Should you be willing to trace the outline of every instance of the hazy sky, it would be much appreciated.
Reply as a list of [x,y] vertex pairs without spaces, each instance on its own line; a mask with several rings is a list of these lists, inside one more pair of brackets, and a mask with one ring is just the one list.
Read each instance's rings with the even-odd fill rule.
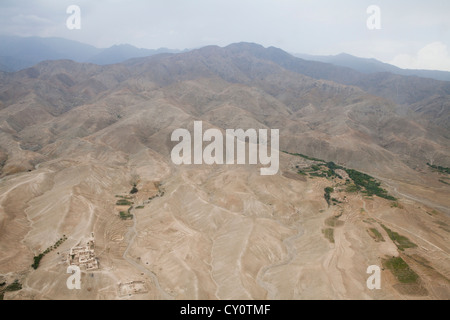
[[[155,49],[162,47],[177,49],[194,48],[212,44],[224,46],[234,42],[248,41],[268,46],[276,46],[292,53],[302,53],[328,55],[344,52],[363,57],[374,58],[406,68],[414,68],[450,70],[450,0],[235,0],[60,0],[0,0],[0,33],[10,35],[52,37],[62,37],[102,47],[126,43],[139,47]],[[66,26],[67,15],[66,10],[69,5],[78,5],[81,10],[81,30],[69,30]],[[366,13],[370,4],[380,7],[381,29],[369,30],[366,22],[371,14]]]

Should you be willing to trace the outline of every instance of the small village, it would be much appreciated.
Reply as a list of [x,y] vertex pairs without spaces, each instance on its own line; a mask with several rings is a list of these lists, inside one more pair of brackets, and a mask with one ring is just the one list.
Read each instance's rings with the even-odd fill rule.
[[127,296],[135,294],[139,294],[148,293],[148,289],[144,281],[129,281],[131,282],[122,283],[118,283],[118,288],[119,296],[124,297],[122,296]]
[[78,246],[71,248],[68,258],[69,265],[75,265],[85,269],[87,271],[97,270],[99,268],[97,259],[95,255],[95,241],[93,237],[86,243],[86,246]]

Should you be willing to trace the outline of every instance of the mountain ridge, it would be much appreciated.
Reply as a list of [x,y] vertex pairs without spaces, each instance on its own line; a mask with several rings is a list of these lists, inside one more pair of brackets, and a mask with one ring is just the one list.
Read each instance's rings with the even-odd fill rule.
[[413,69],[403,69],[393,65],[385,63],[373,58],[361,58],[345,53],[341,53],[337,55],[326,56],[303,54],[292,54],[295,56],[306,60],[317,61],[326,63],[330,63],[334,65],[347,67],[363,73],[372,73],[387,72],[407,76],[415,76],[444,81],[450,81],[450,72],[446,71]]
[[0,48],[0,71],[12,72],[31,67],[40,62],[48,60],[62,60],[67,59],[82,63],[87,62],[103,65],[119,63],[132,58],[148,56],[165,52],[172,53],[177,53],[183,51],[163,48],[153,50],[138,48],[128,44],[120,45],[114,45],[108,48],[99,48],[76,41],[60,38],[21,37],[11,36],[0,36],[0,42],[3,44]]
[[[210,46],[178,54],[164,54],[130,60],[123,64],[100,66],[93,64],[81,64],[69,61],[48,61],[7,76],[0,97],[4,110],[12,102],[31,93],[46,103],[44,109],[52,116],[60,116],[77,107],[93,103],[117,92],[133,92],[140,97],[145,89],[138,82],[147,83],[154,91],[159,87],[171,100],[192,115],[212,114],[226,110],[217,106],[218,101],[234,100],[216,93],[210,93],[205,78],[229,90],[237,90],[232,86],[244,86],[246,91],[278,106],[275,110],[266,103],[263,109],[251,107],[254,103],[245,98],[246,103],[234,106],[245,112],[251,111],[253,120],[258,119],[259,125],[270,126],[280,121],[276,117],[284,109],[294,118],[289,122],[304,121],[313,127],[318,123],[331,139],[332,131],[352,133],[355,129],[370,132],[372,143],[379,145],[379,152],[386,152],[385,146],[396,153],[405,148],[416,153],[427,144],[429,138],[444,144],[448,129],[442,119],[442,107],[447,108],[448,95],[440,94],[438,85],[434,91],[425,88],[424,95],[401,107],[392,96],[392,88],[384,89],[391,95],[377,95],[379,85],[382,81],[372,81],[373,75],[365,75],[349,69],[331,66],[331,72],[326,70],[330,65],[302,60],[274,47],[266,48],[252,43],[238,43],[226,47]],[[340,161],[351,161],[358,167],[358,162],[339,152],[334,156],[328,155],[323,148],[320,154],[312,142],[307,146],[299,139],[294,137],[282,147],[296,150],[307,147],[307,153],[318,158]],[[403,128],[397,128],[392,121],[403,122],[405,128],[412,125],[420,130],[409,135],[422,139],[421,143],[401,142],[385,134],[377,133],[377,128],[371,123],[378,112],[378,126],[384,125],[391,134],[402,134]],[[381,74],[382,78],[398,77],[406,87],[428,85],[431,80]],[[21,119],[23,112],[15,116],[10,114],[6,122],[21,132],[30,122]],[[348,85],[346,79],[339,82],[329,80],[344,73],[343,79],[354,77],[364,86]],[[342,123],[336,122],[333,127],[328,128],[320,121],[337,121],[329,116],[335,113]],[[433,109],[418,107],[427,99],[433,102]],[[446,148],[436,153],[439,159],[443,159]],[[406,118],[400,114],[406,107],[410,115]],[[209,100],[203,101],[199,98],[206,94],[210,96]],[[343,116],[339,108],[347,109],[347,115]],[[38,144],[33,138],[26,143]],[[21,82],[32,86],[16,86]],[[385,155],[380,158],[387,159],[394,155]],[[425,151],[420,151],[424,163]],[[428,132],[424,140],[422,132]],[[432,80],[442,85],[447,83]],[[429,120],[422,119],[424,113]],[[191,82],[197,83],[193,88]],[[439,123],[442,129],[436,128]]]
[[[350,69],[295,58],[279,49],[241,42],[224,48],[212,46],[177,54],[166,53],[103,66],[66,60],[45,61],[18,72],[0,74],[0,282],[24,284],[18,292],[5,292],[4,299],[260,299],[448,299],[450,295],[448,241],[450,221],[449,178],[426,163],[450,168],[450,131],[444,121],[449,100],[443,82],[388,74],[377,75],[380,80]],[[259,165],[174,165],[170,155],[177,142],[171,139],[174,130],[182,128],[192,132],[195,121],[202,121],[202,129],[280,129],[279,173],[261,177]],[[67,290],[67,265],[76,261],[71,249],[86,245],[98,268],[82,278],[82,290]],[[366,291],[367,266],[379,265],[383,283],[381,290]],[[393,80],[421,94],[415,95],[398,90],[407,97],[401,105],[395,101],[397,92],[385,84]],[[398,273],[407,269],[410,282],[404,283]],[[402,261],[401,270],[392,266]]]
[[[3,45],[0,49],[0,71],[12,72],[32,66],[42,61],[68,59],[78,62],[89,62],[101,65],[104,65],[124,62],[129,59],[144,57],[164,53],[180,53],[190,51],[187,49],[182,50],[165,48],[153,49],[138,48],[128,44],[120,44],[114,45],[108,48],[99,48],[76,41],[58,38],[21,37],[11,36],[0,36],[0,39]],[[373,73],[388,72],[394,74],[409,76],[415,76],[444,81],[450,81],[450,72],[442,71],[401,69],[395,66],[372,59],[361,58],[350,55],[346,53],[342,53],[334,56],[322,56],[303,54],[290,54],[296,57],[306,60],[326,63],[342,67],[347,67],[353,70],[364,73]],[[271,46],[266,49],[273,50],[274,56],[277,48]]]

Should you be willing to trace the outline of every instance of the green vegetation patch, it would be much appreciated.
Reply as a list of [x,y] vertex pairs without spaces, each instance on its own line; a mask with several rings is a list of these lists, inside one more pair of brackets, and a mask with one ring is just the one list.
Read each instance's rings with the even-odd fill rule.
[[407,238],[391,230],[382,224],[381,223],[382,228],[387,232],[390,238],[396,245],[400,251],[404,251],[404,249],[411,248],[415,248],[418,246],[417,245],[413,243]]
[[121,199],[117,201],[116,204],[116,205],[121,206],[128,206],[133,205],[133,202],[131,202],[126,199]]
[[8,285],[5,289],[6,292],[11,292],[18,291],[22,289],[22,284],[17,280],[15,280],[12,284]]
[[382,235],[378,230],[379,229],[373,228],[369,228],[368,231],[369,235],[377,242],[385,242],[385,241]]
[[331,196],[330,195],[330,191],[329,193],[327,189],[329,188],[325,188],[325,190],[324,197],[328,205],[330,205],[330,200]]
[[324,190],[325,192],[331,194],[333,191],[334,193],[334,188],[332,187],[326,187]]
[[401,257],[394,257],[389,259],[383,259],[383,266],[391,271],[400,283],[407,284],[413,284],[418,282],[419,277],[409,266]]
[[446,167],[439,166],[433,165],[432,165],[429,163],[427,163],[428,166],[436,171],[441,172],[439,173],[443,173],[450,174],[450,168]]
[[346,169],[346,171],[349,176],[353,181],[355,185],[361,188],[364,188],[364,193],[369,196],[376,195],[379,197],[389,200],[396,201],[397,199],[389,195],[387,191],[379,186],[382,185],[372,177],[368,175],[352,169]]
[[[4,300],[4,293],[7,292],[11,292],[18,291],[22,289],[22,284],[17,280],[14,281],[14,282],[7,286],[7,287],[0,290],[0,300]],[[4,283],[2,283],[0,287],[4,287],[6,285],[5,281]]]
[[343,179],[342,176],[341,176],[335,172],[335,170],[340,169],[345,170],[345,168],[336,164],[333,162],[329,162],[325,164],[328,169],[327,173],[328,177],[332,178],[333,177],[337,177],[341,179]]
[[40,262],[44,256],[60,246],[63,242],[67,240],[67,238],[64,234],[63,237],[58,240],[54,245],[49,247],[42,253],[36,256],[34,256],[33,261],[32,268],[36,270],[39,266]]
[[330,227],[338,227],[343,225],[344,223],[343,221],[339,220],[339,217],[335,216],[328,218],[325,220],[325,224]]
[[448,227],[448,226],[449,225],[444,222],[436,220],[435,222],[434,220],[435,223],[441,226]]
[[323,229],[322,231],[326,239],[328,239],[331,243],[335,243],[334,236],[334,229],[330,228],[325,228],[327,229]]
[[354,184],[351,184],[346,187],[346,192],[351,193],[355,193],[360,191],[361,189],[362,188]]
[[39,254],[38,256],[34,256],[34,261],[32,265],[33,269],[37,270],[36,269],[39,267],[40,262],[44,256],[44,254]]
[[130,192],[130,194],[134,194],[138,193],[139,190],[138,190],[136,186],[133,186],[133,187]]
[[337,165],[333,162],[329,162],[324,165],[325,164],[316,164],[312,165],[308,171],[310,176],[317,177],[333,178],[337,177],[341,179],[343,178],[335,172],[335,169],[343,169],[343,167]]
[[133,219],[133,215],[128,212],[122,211],[121,210],[120,214],[119,214],[121,219],[124,220],[131,220]]
[[436,221],[434,222],[440,226],[438,227],[448,233],[450,233],[450,226],[449,228],[448,224],[445,223],[440,221]]
[[334,188],[331,187],[327,187],[323,190],[325,191],[324,196],[325,199],[328,205],[330,206],[331,202],[331,193],[334,192]]
[[120,198],[129,200],[133,198],[130,196],[119,195],[115,195],[116,198]]
[[313,172],[309,174],[311,177],[322,177],[326,178],[327,176],[326,174],[322,173]]
[[391,204],[391,208],[399,208],[399,206],[398,202],[394,202]]
[[368,219],[364,219],[363,222],[370,224],[374,223],[377,221],[375,219],[371,218],[366,218]]
[[[294,156],[298,156],[311,161],[321,162],[318,164],[313,164],[309,170],[299,170],[298,173],[304,175],[308,172],[310,177],[317,177],[332,178],[336,177],[342,179],[342,176],[338,175],[334,170],[340,169],[346,171],[353,183],[347,186],[347,192],[356,192],[363,191],[368,197],[375,195],[382,198],[393,201],[397,200],[396,198],[388,194],[386,190],[380,187],[381,183],[374,178],[368,175],[353,169],[348,169],[333,162],[329,162],[297,153],[291,153],[284,151],[283,152]],[[346,183],[352,183],[349,179]],[[436,168],[442,168],[441,166]]]

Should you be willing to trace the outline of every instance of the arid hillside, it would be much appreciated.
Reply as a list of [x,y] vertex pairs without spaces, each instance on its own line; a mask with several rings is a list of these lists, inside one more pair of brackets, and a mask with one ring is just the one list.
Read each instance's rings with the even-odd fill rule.
[[[449,122],[450,82],[387,74],[364,74],[345,68],[295,58],[280,50],[242,42],[223,48],[213,46],[178,54],[163,54],[107,66],[61,61],[48,61],[15,73],[0,73],[0,296],[6,299],[450,299],[450,133]],[[174,165],[169,154],[176,143],[171,141],[171,133],[180,127],[193,131],[194,121],[203,121],[203,129],[280,129],[280,171],[274,176],[260,176],[260,165]],[[80,290],[69,290],[66,285],[68,264],[79,264],[82,270]],[[374,265],[381,268],[381,290],[369,290],[366,285],[368,267]]]

